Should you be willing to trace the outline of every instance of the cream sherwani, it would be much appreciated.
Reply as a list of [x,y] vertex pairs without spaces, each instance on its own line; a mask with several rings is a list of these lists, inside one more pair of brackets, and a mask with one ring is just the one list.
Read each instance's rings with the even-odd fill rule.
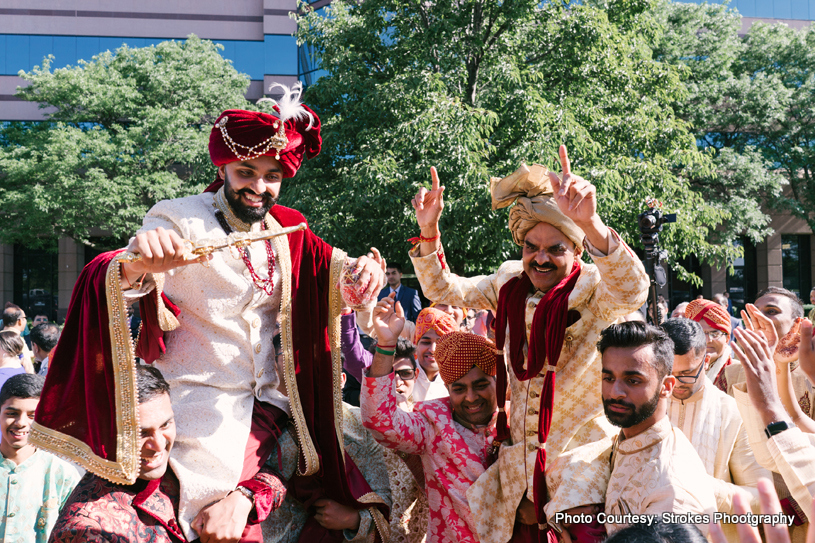
[[[182,311],[178,318],[181,326],[165,335],[166,353],[154,363],[169,382],[177,426],[177,438],[173,448],[171,464],[181,483],[179,518],[190,536],[188,526],[200,509],[234,489],[241,473],[243,453],[248,439],[255,397],[289,412],[289,399],[277,390],[281,380],[275,369],[272,339],[280,304],[280,282],[279,265],[275,271],[275,288],[271,297],[260,289],[252,287],[249,272],[243,260],[234,258],[226,251],[215,252],[207,267],[197,265],[177,268],[165,274],[163,291]],[[182,238],[193,240],[218,238],[227,235],[215,218],[214,193],[205,193],[189,197],[158,202],[144,218],[142,232],[159,227],[175,230]],[[265,244],[254,244],[248,249],[252,263],[260,277],[269,276]],[[260,230],[260,222],[252,226],[252,232]]]
[[743,418],[749,441],[758,462],[764,467],[776,474],[780,475],[790,495],[797,503],[800,515],[809,521],[799,526],[793,526],[790,531],[793,543],[806,542],[806,534],[811,518],[811,506],[815,493],[815,435],[803,432],[798,428],[789,429],[768,439],[764,431],[765,426],[760,415],[753,405],[746,390],[746,383],[738,383],[732,389],[740,412]]
[[[706,378],[703,387],[687,400],[680,400],[672,396],[668,408],[668,417],[672,424],[680,429],[691,442],[701,459],[707,473],[715,478],[710,481],[715,490],[718,511],[735,514],[732,508],[733,498],[740,489],[751,494],[757,507],[758,495],[756,485],[759,478],[771,478],[769,471],[759,465],[750,446],[745,428],[735,400],[717,388],[710,379]],[[728,540],[737,542],[739,537],[733,525],[723,525]]]
[[[601,254],[586,241],[585,245],[595,264],[584,264],[578,280],[569,298],[569,309],[580,312],[580,319],[568,328],[556,371],[555,409],[546,448],[549,460],[554,461],[563,451],[613,435],[614,430],[603,414],[600,391],[600,358],[595,346],[601,331],[621,317],[641,307],[646,298],[649,280],[641,263],[628,246],[613,232],[608,255]],[[524,496],[534,499],[531,489],[538,444],[537,440],[542,374],[524,382],[518,381],[510,369],[510,382],[513,405],[510,424],[512,444],[502,444],[499,459],[468,491],[467,496],[480,539],[484,543],[503,543],[511,537],[517,508]],[[497,309],[500,287],[523,272],[522,261],[506,261],[493,275],[465,278],[451,274],[441,251],[423,257],[411,252],[413,264],[425,295],[432,301],[477,309]],[[528,336],[535,310],[543,295],[535,291],[526,300],[525,317]]]
[[[715,493],[711,478],[694,476],[705,472],[704,467],[692,444],[678,428],[672,426],[668,418],[664,417],[651,427],[634,437],[626,439],[622,433],[617,437],[612,455],[612,468],[605,501],[605,513],[616,515],[627,513],[659,515],[664,512],[706,514],[710,520],[717,509]],[[606,524],[607,533],[612,534],[626,525]],[[696,524],[704,534],[708,532],[707,523]]]
[[[170,384],[177,429],[171,464],[180,481],[179,521],[189,540],[198,537],[189,525],[201,509],[231,492],[239,482],[255,399],[269,403],[292,415],[289,399],[278,390],[282,378],[276,370],[273,338],[278,316],[285,307],[290,312],[290,299],[282,300],[282,278],[292,275],[288,241],[284,235],[271,240],[275,258],[274,287],[272,296],[254,286],[247,264],[227,251],[214,252],[207,266],[194,265],[177,268],[158,277],[158,286],[182,310],[178,318],[180,326],[165,334],[166,352],[154,363]],[[159,202],[146,214],[141,231],[163,228],[176,231],[182,238],[190,240],[217,239],[227,235],[215,216],[215,193],[204,194]],[[256,243],[247,248],[253,266],[260,277],[268,277],[267,249],[264,243]],[[268,228],[277,229],[281,226],[267,213]],[[260,222],[251,226],[253,232],[260,231]]]

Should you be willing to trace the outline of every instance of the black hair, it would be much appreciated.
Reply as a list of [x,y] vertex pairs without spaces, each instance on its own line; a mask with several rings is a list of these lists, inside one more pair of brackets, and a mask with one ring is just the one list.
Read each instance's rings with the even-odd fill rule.
[[756,301],[763,296],[773,294],[783,296],[790,299],[792,312],[794,318],[803,317],[804,315],[803,301],[794,293],[784,288],[772,286],[759,292],[755,298]]
[[15,306],[13,307],[9,307],[4,310],[2,316],[4,326],[7,327],[15,325],[24,315],[24,313],[19,307]]
[[46,352],[53,350],[57,343],[60,335],[58,326],[53,323],[40,323],[31,330],[30,336],[31,342],[35,344],[41,349]]
[[390,261],[386,263],[386,268],[396,269],[401,274],[403,270],[401,264],[397,262],[390,262]]
[[637,321],[630,321],[611,325],[602,331],[600,340],[596,346],[602,355],[610,347],[627,348],[634,348],[646,346],[651,346],[654,356],[653,365],[660,380],[672,372],[674,349],[672,340],[663,330],[652,325]]
[[136,368],[136,381],[139,405],[145,403],[163,394],[169,394],[170,388],[169,384],[158,369],[153,366],[139,364]]
[[693,355],[697,358],[705,353],[706,347],[706,337],[700,324],[692,319],[682,317],[667,320],[659,326],[666,332],[674,344],[674,354],[680,356],[689,353],[692,349]]
[[651,527],[644,524],[633,524],[616,532],[604,541],[606,543],[706,543],[706,539],[700,530],[693,524],[687,524],[655,522]]
[[282,346],[281,334],[279,333],[278,333],[273,336],[273,347],[276,353],[281,350]]
[[0,407],[8,400],[12,398],[19,398],[23,399],[34,398],[39,398],[41,394],[45,378],[41,376],[33,374],[24,373],[12,376],[5,382],[0,390]]
[[415,358],[415,347],[412,342],[405,338],[399,337],[397,341],[394,358],[394,360],[405,358],[410,361],[414,370],[417,369],[417,364]]

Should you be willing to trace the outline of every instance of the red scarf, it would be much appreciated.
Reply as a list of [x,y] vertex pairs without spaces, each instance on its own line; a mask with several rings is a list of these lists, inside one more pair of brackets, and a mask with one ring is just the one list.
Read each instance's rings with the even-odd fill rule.
[[[546,293],[536,308],[530,332],[530,344],[528,348],[528,359],[524,369],[524,347],[526,343],[525,305],[533,284],[525,272],[509,281],[500,289],[496,322],[496,347],[505,346],[507,325],[510,331],[509,356],[513,371],[520,381],[530,380],[546,368],[546,361],[552,367],[557,366],[568,322],[568,299],[579,277],[581,269],[580,259],[576,259],[569,275]],[[547,494],[545,479],[546,452],[542,445],[546,443],[551,425],[555,388],[555,371],[546,371],[540,400],[538,437],[540,444],[533,479],[535,505],[539,524],[545,524],[544,506]],[[497,368],[497,393],[499,409],[497,424],[497,440],[502,442],[510,437],[505,410],[507,381],[506,366],[502,355]]]

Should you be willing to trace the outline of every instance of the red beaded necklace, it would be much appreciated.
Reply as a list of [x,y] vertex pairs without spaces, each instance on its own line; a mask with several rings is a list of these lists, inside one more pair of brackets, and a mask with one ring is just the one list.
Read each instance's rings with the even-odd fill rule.
[[[255,286],[266,293],[267,295],[272,296],[274,289],[274,284],[273,280],[275,267],[275,257],[270,240],[265,240],[269,273],[268,278],[264,279],[259,276],[252,265],[248,250],[248,248],[239,248],[238,251],[249,272]],[[233,231],[222,212],[219,209],[216,213],[216,217],[221,226],[228,235]],[[261,221],[261,229],[266,229],[265,221]]]

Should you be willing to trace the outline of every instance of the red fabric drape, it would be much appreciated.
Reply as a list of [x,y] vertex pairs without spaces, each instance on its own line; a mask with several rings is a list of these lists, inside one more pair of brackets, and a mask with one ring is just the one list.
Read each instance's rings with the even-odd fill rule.
[[[526,381],[538,375],[545,368],[547,359],[550,366],[557,366],[569,318],[568,299],[579,277],[581,269],[580,260],[575,260],[570,274],[546,293],[536,308],[530,331],[530,338],[525,361],[524,350],[526,343],[525,304],[532,288],[531,281],[526,273],[510,280],[500,289],[496,321],[496,345],[505,345],[507,326],[510,330],[509,357],[513,372],[520,381]],[[542,445],[546,443],[551,425],[555,388],[555,371],[546,371],[540,399],[538,436],[541,446],[538,451],[533,478],[535,507],[539,525],[546,522],[543,508],[547,500],[547,489],[545,480],[546,452]],[[505,361],[500,359],[497,374],[497,391],[499,407],[504,407],[506,399],[507,373]],[[497,423],[497,439],[502,441],[509,438],[509,431],[506,412],[501,411]],[[518,540],[528,540],[530,529]]]
[[107,460],[116,461],[116,429],[114,382],[105,279],[109,263],[120,251],[100,254],[84,268],[74,288],[65,323],[57,346],[53,354],[35,417],[38,424],[72,437],[87,444],[95,454]]

